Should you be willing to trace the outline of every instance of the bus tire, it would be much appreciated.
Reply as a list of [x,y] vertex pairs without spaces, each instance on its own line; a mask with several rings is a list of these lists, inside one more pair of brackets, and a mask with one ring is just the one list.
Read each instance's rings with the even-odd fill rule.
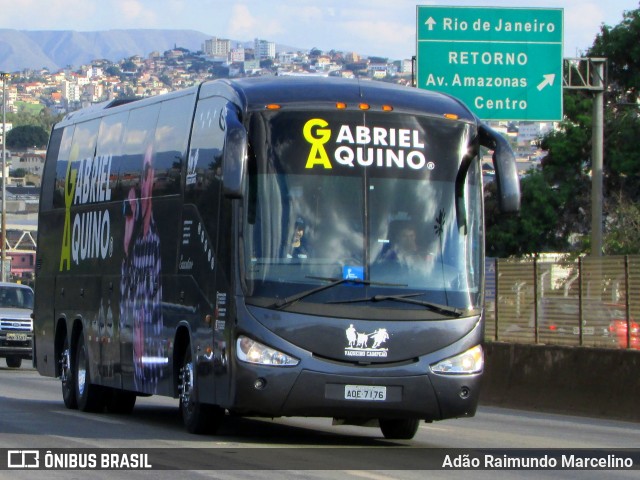
[[20,368],[20,367],[22,363],[22,358],[18,356],[9,356],[5,358],[7,366],[7,367],[12,368]]
[[108,388],[106,399],[106,408],[107,412],[117,414],[130,414],[132,411],[135,405],[137,397],[134,392],[113,388]]
[[380,428],[383,434],[386,439],[404,439],[408,440],[413,438],[417,432],[419,424],[419,419],[379,419]]
[[224,410],[214,405],[203,404],[198,401],[198,386],[194,363],[192,360],[190,345],[187,345],[179,375],[179,380],[178,384],[180,401],[179,406],[184,425],[188,432],[194,434],[214,434],[218,429],[224,416]]
[[77,405],[79,410],[87,412],[97,412],[103,410],[104,406],[104,396],[100,390],[100,386],[91,384],[91,379],[89,365],[89,361],[83,336],[81,333],[78,338],[74,365],[75,395],[77,399]]
[[65,407],[69,409],[78,409],[77,399],[75,391],[75,375],[73,366],[71,353],[68,340],[65,338],[59,362],[60,362],[60,375],[62,395]]

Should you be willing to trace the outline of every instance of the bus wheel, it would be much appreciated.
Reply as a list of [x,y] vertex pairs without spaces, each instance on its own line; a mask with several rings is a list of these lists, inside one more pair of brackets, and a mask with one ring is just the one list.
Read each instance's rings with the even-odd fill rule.
[[20,368],[22,362],[22,358],[18,356],[9,356],[5,358],[6,362],[6,363],[9,368]]
[[130,414],[132,411],[135,405],[137,397],[134,392],[127,391],[114,388],[109,388],[106,397],[106,408],[108,413],[123,414]]
[[59,360],[61,373],[60,378],[61,382],[63,399],[65,406],[69,409],[78,409],[77,398],[75,394],[75,385],[69,345],[68,340],[65,339],[62,352]]
[[81,333],[77,343],[74,366],[75,394],[77,401],[78,408],[83,411],[88,412],[96,412],[102,410],[104,406],[104,397],[98,385],[92,385],[91,380],[89,366],[89,362],[83,336]]
[[184,425],[188,432],[195,434],[215,433],[221,424],[224,414],[224,410],[214,405],[203,404],[198,401],[197,379],[195,373],[195,368],[191,355],[190,346],[187,346],[183,361],[181,370],[180,368],[178,390],[179,388],[180,410]]
[[412,439],[417,432],[419,424],[419,419],[379,419],[380,428],[383,434],[386,439]]

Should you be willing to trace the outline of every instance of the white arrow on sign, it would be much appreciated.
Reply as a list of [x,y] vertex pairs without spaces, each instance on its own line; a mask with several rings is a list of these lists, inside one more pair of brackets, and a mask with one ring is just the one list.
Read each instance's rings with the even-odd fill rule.
[[429,32],[430,30],[431,32],[436,24],[436,21],[432,18],[434,17],[428,17],[430,18],[426,20],[425,24],[426,26],[427,24]]
[[542,76],[544,77],[544,79],[541,83],[537,85],[537,89],[540,91],[548,85],[552,87],[555,79],[555,74],[546,74]]

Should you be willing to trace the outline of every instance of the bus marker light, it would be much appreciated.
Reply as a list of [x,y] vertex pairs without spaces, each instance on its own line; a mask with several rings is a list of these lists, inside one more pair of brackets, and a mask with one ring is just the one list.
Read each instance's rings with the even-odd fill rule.
[[363,110],[368,110],[370,109],[370,105],[365,103],[360,103],[359,106],[360,109]]
[[444,117],[448,119],[455,120],[459,119],[459,116],[457,114],[453,114],[447,113],[443,115],[445,116]]
[[339,109],[345,109],[347,108],[347,104],[344,102],[337,102],[336,104],[336,108]]
[[390,105],[383,105],[382,108],[383,111],[388,112],[393,111],[393,107]]
[[277,104],[267,104],[266,107],[267,110],[279,110],[281,107],[281,105]]

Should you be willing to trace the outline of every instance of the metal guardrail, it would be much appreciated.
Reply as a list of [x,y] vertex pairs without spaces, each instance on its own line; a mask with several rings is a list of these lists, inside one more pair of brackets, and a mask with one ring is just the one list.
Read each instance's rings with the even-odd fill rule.
[[487,259],[485,326],[485,339],[489,341],[611,348],[640,349],[640,256],[585,257],[575,261],[567,261],[560,256],[521,260],[503,259]]

